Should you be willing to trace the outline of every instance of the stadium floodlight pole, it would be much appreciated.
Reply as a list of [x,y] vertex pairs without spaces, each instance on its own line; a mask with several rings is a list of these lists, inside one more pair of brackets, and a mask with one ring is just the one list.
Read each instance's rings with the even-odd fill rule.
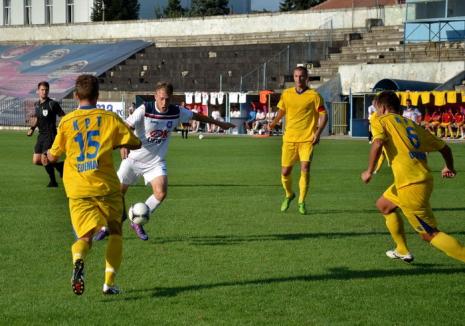
[[239,91],[242,92],[243,81],[243,77],[241,74],[240,79]]
[[105,1],[103,0],[102,3],[102,20],[104,23],[105,19]]
[[219,76],[219,91],[222,92],[222,83],[223,83],[222,79],[223,77],[221,73]]

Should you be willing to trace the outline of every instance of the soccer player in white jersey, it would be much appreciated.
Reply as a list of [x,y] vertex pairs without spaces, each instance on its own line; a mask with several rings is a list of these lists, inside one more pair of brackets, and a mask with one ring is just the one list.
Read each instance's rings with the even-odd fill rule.
[[[118,173],[121,184],[121,190],[124,195],[127,191],[128,187],[136,182],[139,176],[143,176],[145,183],[151,185],[153,192],[144,202],[150,209],[150,213],[153,213],[166,197],[168,184],[167,179],[167,170],[165,158],[171,133],[179,124],[191,120],[196,120],[201,122],[214,124],[225,130],[235,127],[235,125],[195,113],[179,106],[170,104],[171,97],[173,93],[173,86],[165,82],[160,82],[155,86],[154,94],[155,102],[147,102],[136,109],[132,115],[127,118],[126,122],[135,132],[142,142],[142,148],[128,152],[127,148],[121,151],[122,161]],[[148,240],[148,236],[142,226],[130,223],[140,240]],[[101,240],[106,236],[107,230],[103,229],[96,235],[96,240]]]

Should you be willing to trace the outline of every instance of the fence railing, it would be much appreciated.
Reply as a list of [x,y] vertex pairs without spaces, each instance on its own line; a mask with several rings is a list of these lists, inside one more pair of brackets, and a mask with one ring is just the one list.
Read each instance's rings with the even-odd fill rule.
[[[6,98],[0,98],[0,126],[13,127],[18,127],[29,126],[31,118],[34,113],[34,104],[38,99],[28,99]],[[58,101],[65,112],[68,113],[74,110],[77,106],[77,102],[71,99],[62,99],[64,100]]]
[[320,31],[316,37],[310,31],[306,37],[307,40],[287,45],[286,47],[264,59],[262,63],[240,77],[240,81],[238,87],[238,91],[251,90],[255,90],[277,88],[283,85],[286,80],[277,80],[277,78],[282,78],[292,73],[292,68],[299,64],[304,64],[322,61],[328,58],[333,44],[334,35],[333,18],[329,18],[319,28]]

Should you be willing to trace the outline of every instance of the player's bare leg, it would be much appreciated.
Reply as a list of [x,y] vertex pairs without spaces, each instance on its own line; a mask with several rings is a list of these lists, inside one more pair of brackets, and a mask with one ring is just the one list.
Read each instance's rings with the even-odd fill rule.
[[397,206],[389,200],[382,195],[377,201],[376,205],[379,210],[385,218],[386,227],[390,233],[393,240],[396,244],[396,248],[392,250],[388,250],[386,253],[387,256],[392,259],[400,259],[406,262],[410,262],[414,259],[412,254],[408,251],[402,217],[398,214],[397,210]]

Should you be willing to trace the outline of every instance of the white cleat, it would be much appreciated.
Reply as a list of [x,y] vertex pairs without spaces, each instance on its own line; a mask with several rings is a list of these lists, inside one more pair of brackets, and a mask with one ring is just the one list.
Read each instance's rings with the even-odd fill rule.
[[399,254],[394,248],[394,250],[390,250],[386,251],[386,256],[387,256],[391,259],[400,259],[404,261],[404,262],[411,263],[414,259],[413,255],[410,253],[405,254],[407,255],[403,255]]

